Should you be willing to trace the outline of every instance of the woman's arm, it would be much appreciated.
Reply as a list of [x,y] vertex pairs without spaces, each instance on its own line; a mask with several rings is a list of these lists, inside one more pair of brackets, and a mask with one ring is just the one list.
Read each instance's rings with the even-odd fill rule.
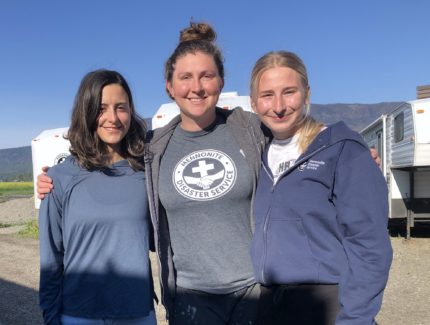
[[51,194],[47,195],[41,204],[39,214],[40,261],[40,287],[39,294],[41,307],[45,324],[61,324],[60,318],[61,314],[63,271],[63,263],[64,253],[62,231],[62,220],[61,193],[60,186],[52,190]]
[[337,209],[338,220],[342,235],[342,243],[347,256],[348,264],[341,277],[339,292],[341,309],[335,324],[361,325],[374,324],[374,319],[381,306],[384,287],[385,288],[392,259],[392,250],[387,228],[388,218],[388,199],[386,183],[378,167],[367,148],[353,141],[346,141],[342,150],[336,167],[335,182],[333,192],[333,201]]

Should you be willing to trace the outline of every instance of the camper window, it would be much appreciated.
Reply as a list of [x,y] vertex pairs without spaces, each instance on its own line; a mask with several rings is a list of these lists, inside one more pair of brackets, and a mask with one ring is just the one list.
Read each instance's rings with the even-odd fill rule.
[[394,140],[396,143],[402,141],[404,137],[404,113],[402,112],[394,118]]

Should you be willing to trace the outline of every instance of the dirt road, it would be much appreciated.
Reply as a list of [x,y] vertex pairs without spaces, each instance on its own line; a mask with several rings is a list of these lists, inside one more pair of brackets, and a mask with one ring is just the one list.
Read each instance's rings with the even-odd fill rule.
[[18,325],[23,324],[41,324],[42,321],[38,304],[38,295],[37,291],[39,271],[38,265],[39,261],[38,244],[37,240],[19,238],[13,235],[2,235],[0,237],[0,254],[1,258],[0,275],[0,324],[5,325],[14,324]]
[[[20,237],[15,234],[1,234],[0,230],[0,254],[1,258],[0,271],[0,325],[36,325],[43,324],[42,318],[38,303],[39,252],[39,246],[37,240]],[[164,321],[164,308],[160,305],[155,308],[159,325],[167,324]],[[155,260],[155,255],[151,254],[152,265],[156,265]],[[154,269],[154,276],[158,282],[158,279]],[[156,290],[159,296],[159,289],[156,285]]]
[[[394,252],[394,258],[387,287],[385,293],[382,309],[377,317],[379,325],[425,325],[430,324],[430,225],[416,226],[412,233],[413,237],[410,241],[406,241],[401,237],[397,236],[395,230],[391,239]],[[17,228],[0,228],[0,325],[35,325],[42,324],[38,303],[38,292],[37,294],[39,270],[38,244],[37,240],[21,238],[14,233]],[[167,324],[163,321],[163,309],[160,305],[156,310],[159,325]],[[14,206],[23,206],[21,199],[14,202],[9,202],[7,206],[10,214]],[[0,203],[0,223],[6,223],[2,218],[6,203]],[[34,212],[30,212],[28,218],[34,218]],[[24,217],[20,218],[21,222],[27,219],[24,212]],[[154,266],[155,281],[157,285],[156,271]]]

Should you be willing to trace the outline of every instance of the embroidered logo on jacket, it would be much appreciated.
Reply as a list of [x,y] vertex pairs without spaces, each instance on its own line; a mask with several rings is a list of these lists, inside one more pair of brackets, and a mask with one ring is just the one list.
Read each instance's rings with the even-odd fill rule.
[[304,171],[305,169],[310,170],[315,170],[315,171],[319,168],[325,165],[325,162],[323,161],[309,160],[309,161],[302,163],[298,168],[299,171]]
[[307,162],[305,162],[301,164],[298,168],[299,171],[303,171],[306,167],[307,166]]
[[326,165],[325,164],[325,162],[323,161],[309,160],[307,164],[306,169],[316,170],[322,166]]
[[308,160],[310,161],[306,161],[299,166],[298,169],[298,170],[302,172],[303,171],[306,169],[309,170],[316,170],[321,167],[325,165],[325,161],[317,160]]
[[190,199],[199,201],[212,200],[222,196],[229,192],[235,183],[237,176],[236,168],[232,159],[223,152],[215,150],[203,150],[196,151],[182,158],[175,167],[173,173],[173,183],[178,192],[183,196]]

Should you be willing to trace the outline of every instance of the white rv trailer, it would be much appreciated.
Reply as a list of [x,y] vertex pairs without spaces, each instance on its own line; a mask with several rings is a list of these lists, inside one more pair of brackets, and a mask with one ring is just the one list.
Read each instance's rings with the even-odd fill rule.
[[[217,106],[226,109],[231,109],[237,107],[241,107],[247,111],[252,111],[249,96],[239,96],[237,92],[226,92],[221,94],[217,103]],[[172,103],[162,104],[155,114],[152,119],[152,129],[158,128],[163,126],[167,124],[172,119],[179,114],[179,108],[175,102],[170,102]]]
[[[63,137],[67,133],[68,127],[46,130],[42,132],[36,137],[32,141],[31,145],[32,149],[34,184],[36,184],[38,174],[40,174],[42,166],[49,166],[49,167],[62,162],[62,160],[70,154],[69,150],[70,142]],[[248,96],[240,96],[235,92],[227,92],[221,94],[216,106],[226,109],[231,109],[239,106],[248,111],[252,111],[250,101]],[[165,125],[174,117],[179,114],[179,109],[175,102],[166,104],[162,104],[152,119],[152,128],[160,127]],[[35,197],[35,206],[37,210],[40,205],[40,201],[37,197],[36,188],[34,189]]]
[[410,228],[414,226],[414,222],[425,221],[430,221],[430,98],[402,103],[387,115],[383,115],[360,132],[364,139],[370,147],[376,148],[381,158],[381,169],[386,179],[389,191],[389,218],[406,218],[406,237],[410,238]]
[[[42,167],[47,166],[51,167],[52,166],[62,162],[70,154],[69,150],[70,142],[64,138],[64,137],[68,130],[67,126],[62,128],[52,129],[43,131],[31,141],[32,154],[33,176],[34,185],[37,183],[37,175],[41,173]],[[40,200],[37,198],[36,187],[34,187],[35,208],[39,210]]]

